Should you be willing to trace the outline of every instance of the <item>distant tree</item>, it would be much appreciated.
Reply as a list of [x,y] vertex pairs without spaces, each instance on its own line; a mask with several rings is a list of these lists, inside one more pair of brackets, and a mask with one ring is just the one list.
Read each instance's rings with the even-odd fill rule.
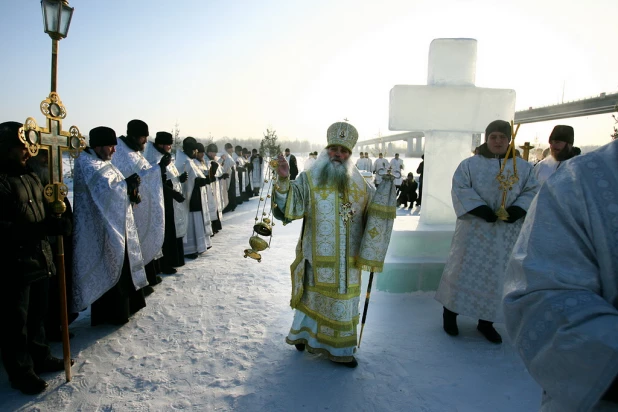
[[266,132],[260,144],[259,153],[264,157],[272,158],[276,157],[280,153],[282,153],[281,147],[277,142],[277,138],[276,131],[267,128]]
[[174,154],[175,154],[177,150],[182,149],[182,138],[180,138],[179,133],[179,126],[178,122],[176,122],[173,129],[172,129],[171,133],[173,136],[173,145],[172,150]]

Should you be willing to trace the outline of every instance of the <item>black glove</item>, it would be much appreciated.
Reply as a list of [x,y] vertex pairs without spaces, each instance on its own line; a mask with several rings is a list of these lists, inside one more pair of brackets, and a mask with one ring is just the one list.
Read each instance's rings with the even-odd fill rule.
[[200,187],[206,186],[205,185],[210,183],[210,179],[208,178],[206,178],[196,177],[195,181],[196,182],[194,183]]
[[180,175],[179,174],[179,179],[180,183],[184,183],[188,178],[188,174],[185,170],[185,172]]
[[181,203],[185,201],[185,199],[183,195],[180,192],[174,191],[172,193],[172,198],[178,202],[179,203]]
[[504,222],[511,223],[513,223],[518,220],[525,216],[527,213],[525,210],[520,207],[516,206],[511,206],[506,209],[506,210],[509,215],[508,219]]
[[217,172],[219,165],[217,162],[213,161],[211,161],[210,174],[213,175]]
[[221,177],[221,179],[226,179],[230,177],[231,176],[227,173],[223,173]]
[[159,167],[160,166],[162,170],[166,168],[171,162],[171,156],[169,153],[165,153],[167,154],[164,154],[159,163]]
[[127,186],[127,191],[130,201],[136,204],[141,203],[141,198],[139,194],[139,187],[141,180],[139,176],[135,172],[134,174],[125,179]]
[[498,218],[495,213],[490,207],[486,205],[482,205],[468,212],[468,213],[485,220],[490,223],[496,222]]
[[70,218],[63,216],[59,218],[54,217],[50,217],[45,220],[45,233],[48,235],[56,236],[60,235],[65,236],[70,236],[72,233],[72,222]]

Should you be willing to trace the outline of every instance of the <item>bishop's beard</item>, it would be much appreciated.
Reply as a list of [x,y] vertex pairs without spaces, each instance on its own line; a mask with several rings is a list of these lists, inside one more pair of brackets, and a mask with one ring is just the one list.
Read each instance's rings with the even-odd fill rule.
[[341,164],[331,161],[328,154],[328,149],[324,149],[320,154],[310,169],[312,174],[317,178],[318,185],[323,186],[331,184],[334,184],[338,191],[341,192],[347,190],[353,171],[354,165],[349,158],[341,163]]

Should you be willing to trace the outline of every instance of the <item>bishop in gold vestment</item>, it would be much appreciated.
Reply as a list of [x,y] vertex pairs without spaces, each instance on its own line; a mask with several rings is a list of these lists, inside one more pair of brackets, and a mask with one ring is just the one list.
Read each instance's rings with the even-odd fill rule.
[[370,266],[371,262],[365,262],[360,259],[361,241],[365,231],[369,208],[375,188],[364,179],[349,158],[358,137],[356,129],[348,123],[340,122],[330,126],[327,132],[328,145],[309,170],[302,172],[293,182],[289,180],[289,166],[282,155],[278,156],[278,183],[275,187],[273,199],[277,206],[273,209],[274,216],[286,223],[296,219],[303,219],[302,231],[296,250],[296,257],[291,266],[292,288],[291,306],[296,310],[294,320],[286,341],[302,351],[306,348],[310,353],[324,353],[331,360],[353,368],[358,364],[353,355],[357,345],[357,326],[359,319],[359,302],[361,278],[361,268]]

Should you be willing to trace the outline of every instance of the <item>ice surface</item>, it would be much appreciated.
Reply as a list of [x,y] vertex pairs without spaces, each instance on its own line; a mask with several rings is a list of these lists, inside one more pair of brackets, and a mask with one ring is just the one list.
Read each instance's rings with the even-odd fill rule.
[[416,86],[396,85],[390,91],[389,130],[425,132],[425,158],[421,222],[428,224],[449,224],[455,221],[450,192],[453,172],[461,161],[470,155],[470,150],[473,133],[482,132],[490,122],[497,119],[510,120],[514,118],[515,104],[515,90],[479,88],[474,86],[476,67],[476,39],[435,39],[431,44],[429,53],[428,86]]

